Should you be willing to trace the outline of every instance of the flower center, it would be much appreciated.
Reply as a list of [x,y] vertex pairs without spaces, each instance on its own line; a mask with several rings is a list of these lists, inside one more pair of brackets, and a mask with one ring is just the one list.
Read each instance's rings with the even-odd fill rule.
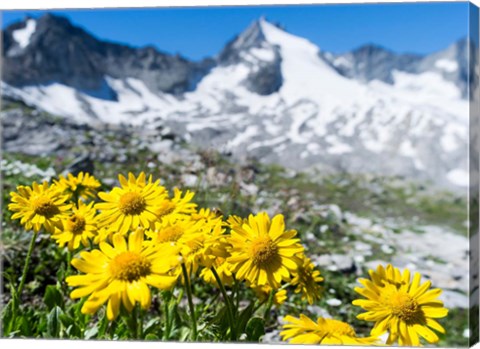
[[177,225],[172,225],[174,226],[169,226],[164,229],[161,230],[158,234],[157,241],[158,243],[171,242],[175,242],[179,240],[182,235],[183,235],[184,231],[181,227]]
[[277,256],[278,249],[277,245],[273,242],[269,236],[262,236],[252,241],[251,248],[251,252],[253,259],[253,263],[258,266],[267,265],[271,260]]
[[109,265],[110,272],[114,278],[120,280],[130,282],[135,281],[151,273],[151,263],[144,257],[136,253],[130,251],[126,251],[121,253],[112,259]]
[[35,199],[34,199],[32,203],[33,209],[36,214],[44,216],[48,218],[50,218],[59,213],[59,209],[58,208],[50,198],[46,197],[39,197]]
[[336,320],[332,319],[325,319],[326,321],[326,325],[327,325],[325,329],[329,334],[334,335],[343,335],[353,337],[357,336],[356,335],[356,334],[352,327],[348,324],[341,321]]
[[146,202],[142,195],[136,192],[127,192],[121,196],[119,203],[119,208],[122,213],[126,215],[137,215],[141,213],[145,210],[146,206]]
[[74,214],[68,219],[67,224],[67,229],[76,235],[81,234],[84,232],[86,224],[84,217],[77,215]]
[[406,293],[402,292],[398,293],[392,295],[390,299],[390,305],[392,314],[405,321],[409,321],[413,320],[418,317],[419,313],[419,307],[417,302],[409,295]]

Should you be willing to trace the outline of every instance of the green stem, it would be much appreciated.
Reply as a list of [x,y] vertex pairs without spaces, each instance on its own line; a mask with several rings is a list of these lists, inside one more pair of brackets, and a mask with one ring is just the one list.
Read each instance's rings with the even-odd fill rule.
[[231,334],[232,340],[237,340],[236,333],[235,320],[231,303],[224,286],[218,274],[213,266],[212,265],[211,270],[216,280],[226,304],[228,316],[229,316]]
[[192,322],[192,341],[196,341],[197,337],[197,326],[195,312],[194,306],[192,298],[192,292],[189,275],[187,271],[186,267],[184,263],[181,264],[184,279],[185,287],[185,288],[187,292],[187,296],[189,305],[191,322]]
[[[115,333],[116,327],[116,320],[113,320],[111,323],[107,324],[107,326],[111,341],[112,340],[114,340]],[[107,317],[106,314],[104,318],[105,320],[105,321],[109,322]]]
[[72,255],[71,251],[70,251],[67,246],[67,260],[66,275],[70,275],[72,271],[71,268]]
[[240,293],[239,290],[240,290],[239,288],[240,284],[238,280],[236,279],[234,275],[233,274],[234,282],[234,293],[235,297],[233,298],[235,301],[235,309],[238,310],[239,308],[240,297],[239,294]]
[[32,236],[27,254],[20,283],[17,292],[18,297],[20,300],[23,290],[26,279],[26,275],[27,275],[31,257],[35,243],[36,235],[36,233],[33,233]]
[[139,317],[137,325],[137,339],[143,339],[143,310],[139,305],[138,307],[138,311]]
[[265,309],[264,316],[265,323],[267,323],[270,315],[270,311],[272,307],[274,298],[274,293],[276,292],[272,289],[270,292],[267,304]]
[[130,319],[127,319],[127,323],[132,337],[134,339],[138,339],[138,305],[136,304],[133,308],[131,313],[129,315]]
[[169,299],[166,299],[170,297],[168,297],[164,296],[163,299],[164,306],[165,320],[165,326],[164,339],[167,340],[169,339],[170,333],[170,325],[169,306]]

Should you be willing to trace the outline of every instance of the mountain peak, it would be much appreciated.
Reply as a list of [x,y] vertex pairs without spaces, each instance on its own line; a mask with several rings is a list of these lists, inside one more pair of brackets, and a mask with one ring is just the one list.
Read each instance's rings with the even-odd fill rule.
[[262,29],[262,24],[265,20],[264,21],[263,17],[257,20],[256,20],[249,25],[246,30],[245,30],[231,41],[230,48],[238,50],[243,49],[247,49],[253,47],[260,46],[266,39]]
[[253,48],[260,48],[268,46],[272,46],[268,42],[265,32],[274,29],[281,30],[279,26],[270,22],[263,16],[254,21],[242,32],[229,41],[219,55],[218,58],[221,63],[229,63],[237,61],[239,56],[243,52],[247,51]]

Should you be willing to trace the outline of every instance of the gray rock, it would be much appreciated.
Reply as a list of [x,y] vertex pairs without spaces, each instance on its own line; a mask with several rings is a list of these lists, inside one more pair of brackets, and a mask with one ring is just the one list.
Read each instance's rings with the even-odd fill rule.
[[103,77],[108,76],[121,79],[134,78],[142,80],[153,92],[180,93],[192,89],[213,66],[214,62],[210,59],[197,63],[191,62],[180,56],[163,53],[152,47],[135,48],[99,40],[84,30],[71,24],[66,18],[48,13],[38,18],[36,28],[27,47],[20,50],[12,36],[13,31],[25,27],[26,21],[14,23],[3,30],[3,80],[13,86],[48,84],[56,82],[71,86],[91,96],[109,100],[116,100],[116,94]]
[[356,266],[353,257],[348,255],[336,254],[326,254],[317,257],[313,259],[314,263],[320,267],[323,267],[329,270],[336,271],[349,272],[353,272],[356,270]]

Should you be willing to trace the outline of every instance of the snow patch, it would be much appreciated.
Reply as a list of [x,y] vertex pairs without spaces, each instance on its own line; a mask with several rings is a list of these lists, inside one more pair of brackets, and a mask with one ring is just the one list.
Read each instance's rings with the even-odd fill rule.
[[458,146],[455,135],[451,133],[446,133],[441,139],[441,143],[442,147],[446,152],[450,152],[455,150],[459,147]]
[[337,143],[328,148],[328,153],[333,154],[339,154],[348,153],[353,151],[353,148],[347,144]]
[[435,66],[438,68],[450,73],[454,72],[458,70],[458,63],[454,61],[446,59],[440,59],[435,62]]
[[251,55],[252,55],[258,59],[269,62],[273,61],[275,59],[275,55],[273,51],[268,49],[258,48],[253,48],[249,51]]
[[455,169],[450,171],[447,175],[447,179],[452,183],[458,186],[465,187],[469,186],[469,174],[467,171],[460,169]]
[[12,32],[12,35],[15,41],[16,41],[20,48],[24,49],[25,48],[29,45],[31,37],[35,31],[36,29],[36,21],[33,19],[28,19],[26,22],[26,26],[23,28],[16,30]]
[[394,70],[393,75],[395,86],[399,88],[413,93],[439,97],[450,99],[456,99],[460,98],[460,92],[454,83],[446,81],[439,73],[433,72],[427,72],[419,74],[412,74]]
[[407,140],[407,141],[402,142],[402,143],[399,150],[401,154],[407,157],[413,157],[416,155],[416,151],[411,142]]
[[242,133],[238,133],[236,137],[228,143],[228,146],[232,148],[240,146],[241,144],[249,142],[252,138],[253,137],[258,134],[258,127],[254,125],[249,125]]
[[345,57],[341,56],[339,57],[337,57],[333,62],[334,66],[340,67],[338,66],[347,67],[352,67],[352,62],[346,59]]

